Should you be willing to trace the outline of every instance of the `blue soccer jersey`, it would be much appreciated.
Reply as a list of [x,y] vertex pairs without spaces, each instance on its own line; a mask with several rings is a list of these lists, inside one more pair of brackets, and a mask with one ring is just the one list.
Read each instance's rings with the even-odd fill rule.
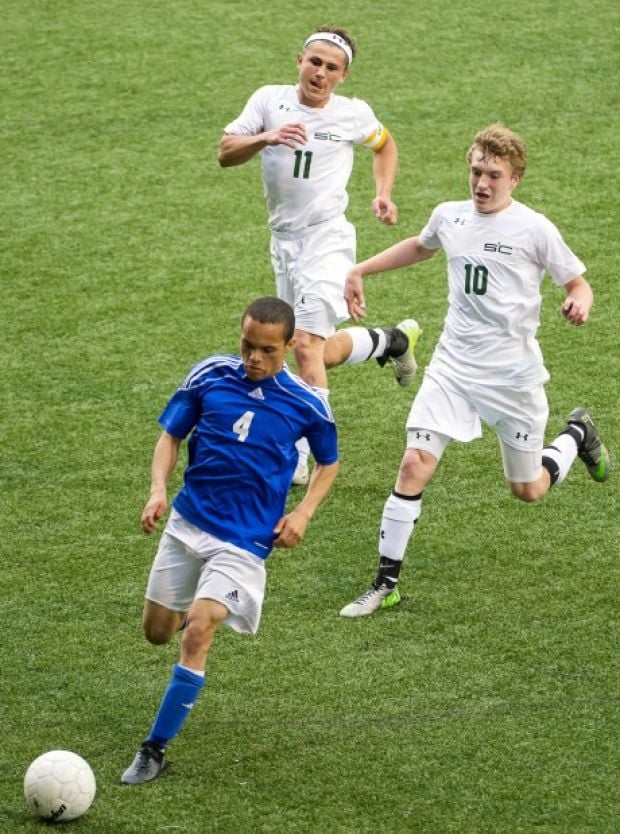
[[336,462],[338,458],[336,429],[332,413],[325,398],[285,368],[275,376],[256,382],[247,379],[241,357],[235,356],[212,356],[195,365],[167,405],[159,419],[164,430],[181,441],[191,432],[188,443],[188,464],[184,474],[184,484],[172,504],[189,521],[204,531],[264,558],[268,556],[274,541],[274,527],[284,513],[287,496],[298,457],[295,442],[302,436],[306,437],[316,461],[326,465]]

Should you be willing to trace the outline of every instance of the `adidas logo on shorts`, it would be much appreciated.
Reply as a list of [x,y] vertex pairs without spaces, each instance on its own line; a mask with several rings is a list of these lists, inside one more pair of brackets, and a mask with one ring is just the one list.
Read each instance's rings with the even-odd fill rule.
[[238,591],[235,589],[225,594],[225,599],[232,602],[236,603],[240,602],[239,601]]

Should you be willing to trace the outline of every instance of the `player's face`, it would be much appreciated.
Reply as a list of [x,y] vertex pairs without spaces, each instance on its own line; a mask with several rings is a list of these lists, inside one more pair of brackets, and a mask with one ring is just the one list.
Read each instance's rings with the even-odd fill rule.
[[285,342],[284,325],[280,324],[268,324],[259,322],[247,315],[242,325],[241,340],[241,353],[247,377],[253,381],[261,381],[266,378],[277,374],[282,368],[285,355],[293,346],[293,341]]
[[520,181],[520,177],[514,175],[509,160],[500,157],[484,154],[482,150],[475,148],[472,153],[470,164],[470,188],[473,202],[477,211],[484,214],[491,214],[501,211],[509,206],[512,198],[512,191]]
[[301,104],[311,107],[324,107],[328,103],[333,90],[347,77],[347,59],[343,50],[336,45],[325,41],[315,41],[308,45],[305,51],[298,55],[297,62],[299,77],[299,100]]

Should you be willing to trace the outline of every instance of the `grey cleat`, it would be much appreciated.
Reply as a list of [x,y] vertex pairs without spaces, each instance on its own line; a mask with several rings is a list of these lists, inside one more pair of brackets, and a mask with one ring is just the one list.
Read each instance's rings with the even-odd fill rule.
[[141,784],[154,779],[158,776],[165,767],[164,760],[164,752],[150,742],[146,741],[142,744],[130,766],[124,771],[121,777],[121,783],[131,785]]

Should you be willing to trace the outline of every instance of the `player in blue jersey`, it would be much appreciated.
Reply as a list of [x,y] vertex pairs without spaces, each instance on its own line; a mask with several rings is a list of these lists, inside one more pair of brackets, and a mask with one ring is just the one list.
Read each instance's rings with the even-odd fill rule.
[[[241,327],[241,356],[211,356],[194,366],[159,418],[163,431],[155,448],[151,473],[151,494],[140,519],[143,531],[150,535],[168,509],[167,484],[177,462],[180,444],[189,434],[188,457],[183,486],[175,498],[148,580],[143,619],[145,636],[153,644],[167,643],[185,622],[180,653],[151,730],[121,779],[123,784],[139,784],[157,777],[164,766],[164,752],[169,741],[176,737],[205,683],[205,664],[216,630],[223,623],[240,632],[255,633],[259,624],[265,589],[265,560],[273,547],[294,547],[303,539],[307,525],[331,487],[338,470],[337,433],[327,399],[285,368],[284,356],[293,347],[295,322],[292,308],[280,299],[268,297],[255,300],[243,313]],[[305,496],[291,512],[285,513],[287,494],[298,457],[295,444],[301,435],[307,437],[316,462]]]

